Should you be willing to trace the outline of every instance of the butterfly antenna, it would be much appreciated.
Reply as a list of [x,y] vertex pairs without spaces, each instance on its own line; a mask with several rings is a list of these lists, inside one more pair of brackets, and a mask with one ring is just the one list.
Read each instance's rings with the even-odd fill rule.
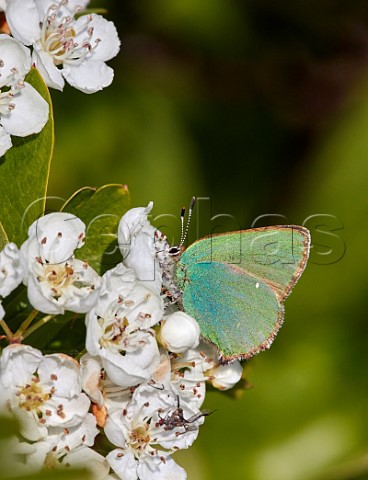
[[183,206],[181,210],[181,216],[180,214],[181,222],[181,233],[179,245],[181,246],[184,240],[184,226],[185,212],[186,210],[184,206]]
[[[196,199],[194,196],[193,196],[189,206],[188,217],[184,233],[184,236],[182,232],[182,234],[180,242],[179,247],[182,247],[184,244],[186,240],[189,229],[191,219]],[[182,226],[184,223],[184,217],[182,217]],[[182,208],[182,212],[183,214],[183,210]],[[185,213],[185,208],[184,211]],[[183,226],[182,229],[183,231]]]

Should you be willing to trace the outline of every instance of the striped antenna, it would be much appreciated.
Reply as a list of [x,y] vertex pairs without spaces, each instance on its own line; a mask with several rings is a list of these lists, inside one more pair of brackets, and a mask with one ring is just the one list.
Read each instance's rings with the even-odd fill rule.
[[181,222],[181,233],[179,245],[181,245],[183,241],[184,237],[184,226],[185,210],[186,210],[184,206],[183,206],[181,210],[181,216],[180,214]]
[[179,248],[183,246],[186,240],[189,229],[191,219],[196,199],[193,195],[191,200],[188,213],[188,217],[184,233],[184,235],[183,236],[184,225],[184,221],[185,209],[183,206],[182,213],[181,217],[182,219],[182,233]]

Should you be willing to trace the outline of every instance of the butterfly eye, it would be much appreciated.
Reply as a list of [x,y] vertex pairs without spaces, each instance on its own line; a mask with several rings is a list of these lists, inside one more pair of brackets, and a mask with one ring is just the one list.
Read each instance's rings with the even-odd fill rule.
[[180,253],[181,252],[181,248],[178,246],[174,246],[170,248],[168,252],[169,255],[174,256]]

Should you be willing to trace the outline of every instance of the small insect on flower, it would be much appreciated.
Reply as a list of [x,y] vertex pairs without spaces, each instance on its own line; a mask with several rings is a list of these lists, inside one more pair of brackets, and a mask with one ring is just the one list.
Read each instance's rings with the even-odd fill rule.
[[165,431],[169,431],[179,427],[183,427],[185,431],[176,433],[177,436],[183,434],[196,428],[191,425],[204,416],[208,416],[215,412],[216,410],[211,411],[207,410],[200,411],[187,419],[184,416],[184,412],[180,405],[180,400],[178,395],[177,397],[177,409],[173,413],[169,413],[164,417],[159,416],[159,421],[155,425],[156,427],[163,426]]

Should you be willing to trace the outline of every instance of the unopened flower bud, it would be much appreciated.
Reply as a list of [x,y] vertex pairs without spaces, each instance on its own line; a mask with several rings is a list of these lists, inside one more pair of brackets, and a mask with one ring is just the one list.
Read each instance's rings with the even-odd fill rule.
[[195,319],[183,312],[175,312],[169,316],[163,324],[160,333],[161,341],[164,347],[170,351],[176,353],[183,353],[189,349],[197,347],[199,343],[200,329],[198,324]]
[[219,365],[213,368],[208,372],[210,381],[214,387],[220,390],[226,390],[230,389],[240,380],[242,376],[243,370],[241,363],[236,359],[235,362],[231,364],[227,365]]

